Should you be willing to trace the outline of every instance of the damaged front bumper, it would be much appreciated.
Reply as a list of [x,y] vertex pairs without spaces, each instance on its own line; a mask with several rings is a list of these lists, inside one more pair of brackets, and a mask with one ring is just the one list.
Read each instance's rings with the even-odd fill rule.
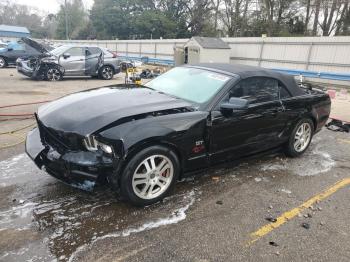
[[75,187],[90,191],[94,188],[96,182],[101,181],[109,174],[113,173],[113,159],[104,155],[103,152],[98,151],[94,152],[86,151],[73,151],[67,150],[58,152],[55,148],[48,144],[41,138],[39,129],[36,128],[28,133],[25,146],[26,152],[39,168],[44,170],[51,175],[56,178]]
[[33,75],[34,70],[25,63],[20,59],[17,59],[16,64],[17,72],[18,72],[28,77],[32,77]]

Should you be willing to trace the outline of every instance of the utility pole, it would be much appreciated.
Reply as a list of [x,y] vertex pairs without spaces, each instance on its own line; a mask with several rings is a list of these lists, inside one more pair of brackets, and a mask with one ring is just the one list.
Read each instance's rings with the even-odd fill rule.
[[66,40],[67,40],[69,39],[68,34],[68,23],[67,8],[67,0],[65,0],[65,26]]

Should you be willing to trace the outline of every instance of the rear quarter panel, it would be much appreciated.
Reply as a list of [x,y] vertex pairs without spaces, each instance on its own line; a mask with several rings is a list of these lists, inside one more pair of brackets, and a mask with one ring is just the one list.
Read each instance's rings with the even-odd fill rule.
[[288,138],[296,123],[303,118],[310,118],[313,120],[315,128],[315,132],[318,132],[326,123],[329,117],[331,108],[331,102],[329,96],[325,92],[313,90],[311,94],[307,94],[282,100],[288,120],[285,131],[285,134]]

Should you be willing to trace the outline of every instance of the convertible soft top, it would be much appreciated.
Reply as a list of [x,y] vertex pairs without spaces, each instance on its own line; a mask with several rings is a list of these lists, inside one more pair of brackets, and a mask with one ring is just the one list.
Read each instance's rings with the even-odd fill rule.
[[238,75],[241,79],[245,79],[251,77],[269,77],[274,78],[282,82],[290,92],[292,96],[296,96],[305,95],[305,93],[297,84],[293,76],[281,73],[268,69],[260,67],[251,66],[239,64],[215,63],[201,63],[192,66],[200,68],[213,70],[218,72],[222,72],[233,75]]

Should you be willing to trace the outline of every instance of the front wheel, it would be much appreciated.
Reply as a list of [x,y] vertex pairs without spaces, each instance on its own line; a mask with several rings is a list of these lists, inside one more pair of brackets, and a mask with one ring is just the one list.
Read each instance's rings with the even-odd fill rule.
[[305,152],[309,146],[311,142],[313,135],[314,129],[314,125],[311,119],[306,118],[299,121],[297,125],[295,127],[291,135],[287,145],[286,148],[287,154],[292,157],[296,157],[299,156]]
[[141,206],[149,205],[159,201],[169,194],[169,193],[173,188],[179,176],[180,168],[178,157],[172,150],[162,146],[152,146],[141,151],[132,158],[126,166],[122,175],[120,183],[121,195],[134,205]]
[[0,68],[5,68],[7,66],[7,62],[6,62],[5,58],[1,57],[0,58]]
[[114,75],[114,71],[112,67],[107,65],[103,66],[99,71],[99,77],[104,80],[108,80],[112,79]]
[[55,67],[49,67],[46,72],[45,78],[47,79],[45,80],[52,81],[58,81],[62,80],[63,76],[61,70],[60,72],[59,68]]

